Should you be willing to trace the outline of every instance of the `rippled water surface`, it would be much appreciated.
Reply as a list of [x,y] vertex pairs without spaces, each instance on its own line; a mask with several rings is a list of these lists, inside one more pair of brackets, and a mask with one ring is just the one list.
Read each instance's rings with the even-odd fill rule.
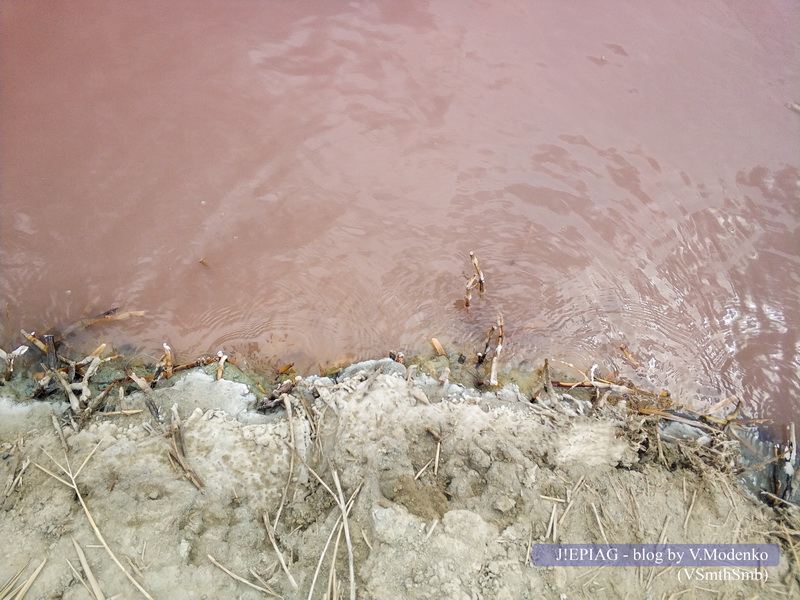
[[[499,311],[505,316],[505,364],[537,367],[544,357],[615,370],[643,385],[666,388],[686,402],[711,402],[732,395],[745,400],[749,414],[798,418],[800,304],[800,115],[786,104],[800,101],[800,4],[793,2],[439,2],[0,2],[0,129],[2,212],[2,346],[17,345],[20,327],[42,331],[112,307],[148,311],[143,318],[92,327],[85,342],[108,341],[156,356],[166,340],[183,360],[223,348],[256,365],[294,362],[303,373],[320,363],[429,349],[430,336],[464,352],[477,350]],[[462,301],[470,249],[476,252],[486,275],[488,294],[466,310]],[[623,343],[643,365],[636,371],[621,356]]]

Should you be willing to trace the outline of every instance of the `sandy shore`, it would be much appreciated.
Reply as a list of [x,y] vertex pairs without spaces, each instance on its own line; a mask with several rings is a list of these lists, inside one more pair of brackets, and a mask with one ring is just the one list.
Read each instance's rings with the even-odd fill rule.
[[[788,539],[797,528],[797,516],[753,500],[731,476],[703,463],[690,444],[655,444],[650,424],[614,406],[591,414],[579,405],[532,403],[512,386],[490,393],[438,381],[422,373],[409,378],[406,367],[387,359],[353,365],[335,378],[306,376],[265,415],[252,410],[257,401],[246,385],[212,377],[213,368],[191,370],[159,383],[149,396],[162,414],[163,426],[148,412],[92,416],[79,433],[64,425],[65,453],[50,414],[61,414],[68,404],[17,403],[0,390],[0,439],[5,493],[0,520],[0,585],[23,568],[23,580],[46,558],[26,598],[91,598],[89,572],[104,595],[128,598],[302,598],[339,597],[380,598],[693,598],[798,597],[800,578]],[[767,581],[688,579],[677,567],[534,567],[529,560],[532,545],[560,543],[780,543],[780,565],[761,569]],[[123,399],[117,409],[143,409],[144,394],[139,391]],[[183,445],[171,429],[173,412],[179,416]],[[341,527],[342,503],[348,507],[347,529]],[[73,539],[84,550],[86,566],[81,565]],[[253,585],[234,579],[223,567]]]

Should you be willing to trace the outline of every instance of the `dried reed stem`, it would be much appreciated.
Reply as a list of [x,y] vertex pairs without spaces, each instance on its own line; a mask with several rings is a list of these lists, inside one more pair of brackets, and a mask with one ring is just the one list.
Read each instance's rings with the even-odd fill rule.
[[427,462],[417,473],[414,478],[414,480],[418,480],[427,469],[434,461],[433,457],[432,459]]
[[554,391],[551,377],[550,372],[549,363],[548,359],[544,359],[544,363],[542,376],[543,382],[543,388],[548,397],[552,395]]
[[51,417],[54,428],[60,440],[65,453],[69,452],[70,448],[66,440],[61,426],[58,418],[55,414],[51,414]]
[[257,579],[267,591],[269,593],[277,597],[281,598],[281,595],[275,591],[272,587],[267,584],[263,579],[255,570],[251,568],[250,571],[251,575]]
[[229,357],[222,352],[223,351],[219,351],[217,355],[218,357],[218,364],[216,370],[216,380],[221,380],[224,372],[224,365],[228,358]]
[[28,578],[25,582],[16,588],[14,588],[21,575],[27,567],[27,565],[21,569],[6,582],[0,590],[0,599],[5,600],[22,600],[33,583],[43,568],[47,561],[46,557]]
[[687,535],[687,532],[690,518],[692,513],[696,498],[697,490],[695,489],[692,496],[691,502],[688,508],[687,513],[683,525],[684,535]]
[[[342,515],[339,515],[336,520],[322,551],[313,577],[309,591],[308,600],[311,600],[317,579],[326,553],[334,534],[342,530],[340,523],[343,517]],[[349,515],[355,500],[363,484],[363,480],[356,488],[349,498],[347,503],[345,516]],[[317,475],[309,466],[309,470],[319,479]],[[323,486],[327,489],[329,488],[320,480]]]
[[504,335],[503,330],[504,324],[503,315],[499,314],[497,326],[498,338],[491,364],[489,385],[496,386],[498,385],[497,372],[497,367],[500,353],[502,351]]
[[80,562],[90,586],[91,586],[91,591],[96,600],[105,600],[105,596],[98,582],[93,573],[82,549],[73,536],[72,538],[73,544]]
[[69,383],[63,375],[56,369],[49,371],[54,374],[59,383],[65,391],[69,400],[71,408],[76,415],[81,412],[80,402],[72,390]]
[[581,477],[577,483],[574,487],[566,507],[558,522],[559,525],[562,524],[573,505],[576,497],[577,491],[581,488],[585,481],[585,476],[581,476]]
[[75,577],[84,587],[89,594],[93,594],[91,590],[84,579],[75,567],[69,560],[70,559],[65,559],[73,573]]
[[366,534],[362,528],[361,530],[361,534],[367,546],[370,550],[373,550],[373,548],[366,535]]
[[350,596],[351,600],[355,600],[356,596],[353,553],[352,544],[349,531],[348,516],[348,512],[337,470],[331,462],[331,468],[338,495],[338,501],[343,517],[342,523],[344,528],[345,538],[348,549],[349,575],[350,579]]
[[308,600],[312,599],[315,586],[325,555],[332,539],[335,533],[340,530],[341,515],[338,516],[323,548],[313,577],[309,591]]
[[[294,470],[295,452],[291,450],[295,445],[295,439],[293,423],[293,409],[287,393],[283,399],[288,418],[290,439],[290,467],[286,482],[283,491],[280,503],[277,511],[275,517],[273,528],[276,528],[287,497],[289,487],[293,476]],[[309,411],[309,417],[311,416]]]
[[596,507],[594,503],[591,503],[591,506],[602,536],[606,544],[609,544],[609,542],[605,532],[598,512]]
[[276,541],[273,530],[268,517],[267,512],[262,516],[269,539],[276,553],[281,566],[288,578],[293,588],[298,589],[298,584],[290,572],[287,566],[282,553],[279,548]]
[[[666,540],[667,528],[669,524],[671,517],[670,515],[667,515],[664,522],[658,542],[658,545],[663,545]],[[651,585],[656,572],[656,567],[651,567],[651,568],[645,588],[646,589],[650,588]]]
[[786,505],[791,509],[798,510],[799,507],[797,505],[769,492],[762,489],[761,494],[766,496],[777,502],[780,502]]
[[782,524],[784,531],[784,536],[789,546],[794,559],[794,562],[796,570],[800,571],[800,560],[797,553],[795,545],[791,537],[785,524]]
[[431,525],[430,528],[427,533],[425,539],[428,540],[431,536],[434,530],[438,524],[439,523],[439,519],[435,519]]
[[556,541],[557,533],[556,529],[557,527],[557,521],[556,517],[557,513],[557,505],[554,504],[552,509],[551,514],[546,532],[545,539],[552,536],[553,543],[557,542]]
[[237,575],[225,567],[215,559],[212,555],[208,554],[207,556],[212,563],[219,568],[224,572],[234,579],[251,587],[262,592],[274,594],[274,592],[258,586]]
[[485,294],[485,281],[483,273],[479,265],[479,263],[474,251],[470,251],[469,255],[474,268],[475,268],[476,274],[478,281],[480,294]]
[[129,377],[140,389],[144,394],[144,402],[156,422],[161,427],[162,432],[166,432],[160,413],[152,398],[153,391],[147,381],[143,377],[139,377],[132,369],[127,372]]
[[567,501],[561,498],[553,497],[539,494],[539,498],[554,502],[562,503],[566,503]]

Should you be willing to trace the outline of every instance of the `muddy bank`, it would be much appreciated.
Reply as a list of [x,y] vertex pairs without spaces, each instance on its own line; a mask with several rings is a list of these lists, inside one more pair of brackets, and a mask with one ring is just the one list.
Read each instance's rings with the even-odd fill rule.
[[[67,562],[86,580],[72,541],[76,539],[103,594],[145,598],[100,544],[80,500],[118,562],[152,598],[197,597],[350,597],[350,555],[357,598],[555,598],[662,597],[685,593],[690,597],[794,597],[798,592],[798,572],[794,549],[797,515],[753,500],[730,475],[703,463],[692,444],[655,444],[650,422],[611,405],[589,415],[578,405],[532,403],[512,385],[491,393],[440,382],[421,372],[410,378],[405,366],[385,360],[354,365],[335,378],[313,376],[300,379],[278,407],[264,414],[251,410],[259,401],[245,384],[215,379],[213,366],[187,371],[159,384],[149,395],[165,422],[161,426],[148,411],[118,414],[143,408],[143,391],[124,397],[111,415],[96,413],[78,434],[67,424],[62,427],[67,458],[50,416],[63,413],[67,403],[19,405],[6,396],[1,400],[2,481],[11,483],[27,463],[19,482],[6,490],[0,515],[0,538],[5,539],[0,583],[30,563],[25,575],[47,558],[27,597],[86,598],[89,594]],[[782,544],[780,565],[763,569],[768,581],[687,581],[676,568],[624,568],[532,567],[529,560],[531,545],[543,543],[773,543]],[[342,500],[350,506],[347,534],[339,529]],[[170,417],[178,414],[183,447],[177,447]],[[80,498],[57,463],[74,474]],[[237,581],[218,564],[265,591]]]

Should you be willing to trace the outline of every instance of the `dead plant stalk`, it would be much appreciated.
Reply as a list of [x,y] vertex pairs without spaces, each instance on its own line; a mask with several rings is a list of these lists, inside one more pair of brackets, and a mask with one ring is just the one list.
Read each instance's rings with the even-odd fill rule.
[[[313,576],[309,591],[308,600],[312,598],[317,579],[323,563],[325,555],[334,535],[340,536],[343,527],[341,523],[343,515],[339,515],[337,518],[325,544],[321,552],[315,572]],[[349,498],[347,503],[345,516],[348,516],[353,506],[355,499],[363,484],[363,480],[356,488]],[[371,547],[365,536],[365,541],[370,548]],[[334,565],[335,563],[335,554],[334,556]],[[362,536],[364,534],[362,529]]]
[[293,588],[298,589],[299,586],[289,570],[285,561],[283,555],[278,546],[268,515],[265,512],[263,519],[269,539],[278,557],[280,564],[291,584]]
[[[294,475],[295,457],[295,452],[290,449],[290,467],[286,482],[284,487],[279,506],[276,512],[273,528],[277,528],[278,523],[286,500],[291,482]],[[290,444],[291,449],[295,447],[295,440],[293,420],[293,407],[287,393],[282,397],[287,414],[289,428]],[[310,417],[311,412],[307,411]]]

